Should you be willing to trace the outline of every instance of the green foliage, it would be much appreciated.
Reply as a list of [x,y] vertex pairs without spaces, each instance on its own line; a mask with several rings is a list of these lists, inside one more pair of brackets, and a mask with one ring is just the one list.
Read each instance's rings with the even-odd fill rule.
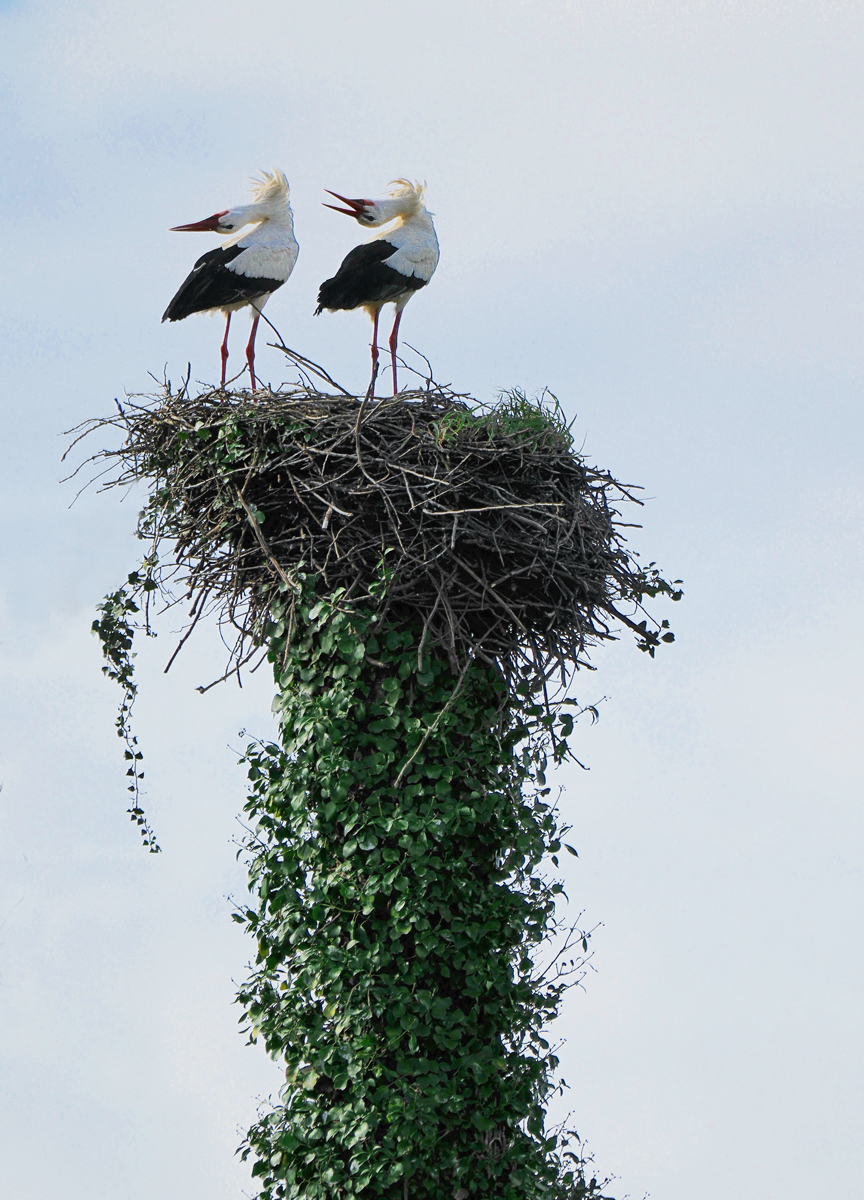
[[250,1131],[242,1155],[252,1157],[264,1200],[309,1200],[319,1197],[530,1200],[599,1197],[603,1184],[585,1178],[585,1162],[543,1125],[557,1059],[544,1035],[567,985],[567,975],[538,972],[535,955],[555,929],[555,900],[563,889],[541,870],[545,855],[560,851],[562,833],[544,783],[547,757],[564,758],[574,715],[536,705],[528,682],[509,696],[497,671],[472,660],[455,679],[445,655],[420,650],[420,630],[389,625],[368,608],[352,612],[337,595],[316,600],[307,579],[300,600],[275,613],[267,634],[276,681],[281,744],[254,744],[247,750],[250,882],[255,904],[234,914],[258,942],[254,973],[239,991],[251,1034],[287,1067],[281,1104],[263,1115]]
[[520,434],[526,449],[533,451],[545,449],[558,452],[569,452],[573,445],[571,427],[557,397],[546,388],[537,398],[529,398],[520,388],[500,391],[497,403],[485,411],[482,404],[471,410],[450,410],[436,423],[439,444],[458,441],[460,437],[479,437],[492,442],[500,435]]
[[125,743],[124,757],[128,764],[126,775],[131,781],[127,788],[132,800],[132,806],[128,810],[131,819],[139,828],[144,846],[152,853],[160,853],[160,848],[142,809],[140,788],[145,775],[141,765],[143,756],[138,747],[137,737],[131,733],[131,715],[138,688],[135,681],[132,646],[136,627],[134,617],[140,610],[133,597],[143,591],[147,593],[155,589],[148,573],[132,572],[127,579],[127,583],[105,597],[96,609],[100,616],[92,622],[91,630],[101,641],[105,664],[101,670],[106,676],[119,684],[124,692],[115,723],[118,735]]
[[[675,603],[683,598],[682,580],[668,581],[662,577],[656,563],[652,562],[647,567],[632,571],[627,587],[622,588],[622,599],[632,601],[642,612],[645,597],[654,598],[661,594],[667,596]],[[653,657],[662,643],[671,644],[676,640],[667,619],[658,622],[647,615],[639,622],[629,619],[613,609],[616,615],[637,634],[637,648]],[[634,564],[638,555],[632,553]]]

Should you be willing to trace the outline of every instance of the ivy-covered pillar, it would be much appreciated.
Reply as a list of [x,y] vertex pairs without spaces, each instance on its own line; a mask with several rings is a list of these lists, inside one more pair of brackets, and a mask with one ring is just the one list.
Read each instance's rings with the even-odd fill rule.
[[456,679],[446,654],[417,651],[421,629],[378,620],[375,613],[305,596],[294,606],[295,633],[289,644],[279,616],[267,639],[276,674],[281,743],[249,748],[251,885],[256,904],[238,915],[258,941],[257,968],[240,993],[255,1038],[287,1066],[282,1102],[249,1132],[248,1146],[267,1199],[322,1196],[530,1198],[575,1193],[544,1130],[544,1108],[556,1063],[542,1032],[557,1010],[563,984],[537,978],[532,952],[549,935],[559,883],[549,883],[539,869],[545,854],[560,850],[554,813],[532,781],[543,765],[544,747],[494,667],[471,660]]

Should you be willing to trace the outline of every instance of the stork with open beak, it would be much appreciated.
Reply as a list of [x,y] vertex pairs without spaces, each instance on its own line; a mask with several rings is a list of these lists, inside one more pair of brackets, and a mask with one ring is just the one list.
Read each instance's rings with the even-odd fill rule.
[[[202,255],[167,307],[162,320],[177,321],[197,312],[222,312],[227,319],[221,350],[221,388],[225,389],[229,331],[232,313],[247,306],[253,311],[253,321],[246,354],[253,392],[256,388],[254,365],[255,340],[261,312],[269,297],[288,280],[297,260],[299,247],[294,235],[292,210],[289,201],[289,184],[284,174],[277,170],[272,173],[262,172],[261,180],[253,180],[253,203],[222,211],[196,223],[173,227],[172,231],[228,233],[234,235],[220,246]],[[240,232],[250,225],[255,226],[247,233]]]
[[378,367],[377,333],[380,310],[387,302],[395,305],[395,319],[389,341],[393,378],[393,394],[397,394],[396,350],[402,311],[413,294],[429,282],[438,264],[439,247],[431,216],[424,205],[425,185],[400,179],[394,181],[388,197],[380,200],[350,199],[333,192],[327,192],[347,207],[324,205],[354,218],[362,225],[369,228],[393,224],[369,242],[355,247],[344,259],[334,277],[325,281],[319,288],[316,316],[323,310],[333,311],[365,308],[373,322],[372,355],[372,377],[368,394],[373,396]]

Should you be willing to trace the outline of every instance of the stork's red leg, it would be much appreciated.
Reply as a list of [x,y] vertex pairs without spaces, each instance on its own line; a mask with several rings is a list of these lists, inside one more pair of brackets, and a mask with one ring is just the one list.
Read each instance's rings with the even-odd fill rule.
[[396,350],[398,342],[398,331],[401,319],[402,311],[401,308],[397,313],[389,340],[389,344],[391,355],[393,379],[393,394],[396,395],[398,390],[397,379]]
[[249,341],[246,348],[246,356],[250,374],[252,391],[256,391],[256,380],[254,370],[254,347],[258,324],[260,319],[260,311],[254,317]]
[[378,324],[380,312],[380,308],[375,311],[373,318],[373,334],[371,347],[372,361],[372,374],[368,391],[367,392],[367,397],[373,397],[375,384],[378,372],[378,362],[379,360],[377,338],[378,334]]
[[226,374],[228,355],[228,336],[231,320],[231,312],[228,312],[227,317],[224,338],[221,347],[221,387],[224,391],[226,384]]

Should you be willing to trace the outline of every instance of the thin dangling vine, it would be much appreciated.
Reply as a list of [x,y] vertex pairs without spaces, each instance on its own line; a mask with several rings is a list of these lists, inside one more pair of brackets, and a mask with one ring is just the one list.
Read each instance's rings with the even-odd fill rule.
[[110,679],[118,683],[123,693],[115,724],[118,736],[125,742],[124,759],[128,763],[126,775],[130,782],[127,787],[132,802],[127,811],[139,829],[143,844],[152,853],[160,853],[160,848],[142,807],[141,786],[144,776],[142,765],[143,755],[139,748],[137,736],[132,733],[131,719],[138,688],[134,676],[134,655],[132,648],[137,625],[134,617],[141,610],[133,597],[143,591],[145,595],[157,588],[146,568],[144,572],[131,572],[127,579],[127,584],[106,596],[97,607],[98,617],[92,623],[91,630],[100,640],[105,661],[101,671]]

